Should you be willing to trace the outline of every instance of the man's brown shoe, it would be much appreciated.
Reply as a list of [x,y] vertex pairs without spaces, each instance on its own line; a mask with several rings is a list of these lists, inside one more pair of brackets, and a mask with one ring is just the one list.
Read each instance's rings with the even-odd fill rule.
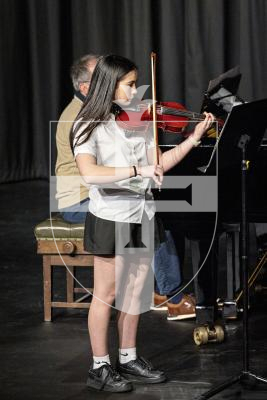
[[167,303],[167,296],[165,295],[160,295],[154,292],[153,297],[152,303],[150,307],[150,310],[159,311],[166,311],[168,310]]
[[195,300],[193,296],[187,295],[184,294],[182,299],[179,304],[174,304],[169,302],[167,303],[168,311],[167,319],[170,320],[181,320],[185,319],[194,318],[196,315],[195,304]]

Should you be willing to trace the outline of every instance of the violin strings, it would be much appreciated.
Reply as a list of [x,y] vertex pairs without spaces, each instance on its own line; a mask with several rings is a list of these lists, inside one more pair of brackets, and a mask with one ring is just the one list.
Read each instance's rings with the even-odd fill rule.
[[[201,119],[199,120],[204,120],[205,116],[202,114],[191,112],[183,110],[179,110],[163,106],[157,106],[157,110],[161,111],[162,109],[162,113],[165,114],[180,116],[190,118],[190,117],[194,119],[194,120]],[[140,104],[138,108],[139,108],[139,111],[142,111],[142,108],[145,112],[147,109],[147,105],[145,104]]]
[[180,116],[198,118],[204,119],[204,116],[201,114],[180,110],[178,110],[162,106],[163,113],[175,115]]

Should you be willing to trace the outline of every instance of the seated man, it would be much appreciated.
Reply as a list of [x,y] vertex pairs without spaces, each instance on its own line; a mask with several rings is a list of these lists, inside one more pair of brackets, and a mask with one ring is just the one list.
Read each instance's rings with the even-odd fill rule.
[[79,172],[69,144],[69,135],[72,124],[79,112],[88,92],[91,78],[98,56],[90,54],[84,56],[75,62],[71,68],[71,76],[74,89],[74,97],[62,113],[58,122],[56,135],[57,155],[56,167],[57,183],[57,192],[56,197],[58,201],[58,207],[63,217],[67,222],[76,223],[83,223],[88,209],[88,200],[89,202],[88,188],[84,186],[84,182],[79,179]]
[[[71,67],[71,74],[74,90],[74,97],[62,113],[58,122],[56,135],[57,153],[56,169],[57,181],[57,192],[56,197],[58,201],[58,207],[62,216],[67,222],[74,223],[84,223],[88,209],[89,197],[89,189],[85,186],[83,181],[79,177],[79,172],[69,144],[69,135],[73,122],[78,114],[87,95],[89,88],[92,74],[99,56],[88,54],[77,60]],[[177,320],[191,318],[195,316],[195,306],[194,297],[180,293],[175,296],[181,284],[180,264],[172,236],[170,231],[166,231],[167,242],[162,244],[155,254],[154,269],[156,280],[156,284],[154,296],[154,304],[150,309],[159,310],[168,310],[167,318],[170,320]],[[159,307],[163,302],[167,302]],[[168,295],[169,301],[165,295]]]

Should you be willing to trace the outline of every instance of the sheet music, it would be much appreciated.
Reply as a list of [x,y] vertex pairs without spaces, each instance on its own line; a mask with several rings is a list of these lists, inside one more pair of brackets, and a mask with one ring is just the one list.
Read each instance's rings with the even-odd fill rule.
[[216,104],[217,105],[222,107],[225,112],[230,113],[232,109],[233,106],[241,103],[240,101],[236,101],[236,96],[223,87],[221,87],[218,91],[211,95],[210,94],[210,99],[214,101]]

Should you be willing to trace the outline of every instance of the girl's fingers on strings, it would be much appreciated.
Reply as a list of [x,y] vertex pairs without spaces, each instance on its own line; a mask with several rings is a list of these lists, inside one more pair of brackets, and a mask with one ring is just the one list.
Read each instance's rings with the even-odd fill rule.
[[215,119],[214,115],[211,113],[204,112],[204,113],[206,116],[204,122],[204,124],[208,127],[209,127],[214,123]]

